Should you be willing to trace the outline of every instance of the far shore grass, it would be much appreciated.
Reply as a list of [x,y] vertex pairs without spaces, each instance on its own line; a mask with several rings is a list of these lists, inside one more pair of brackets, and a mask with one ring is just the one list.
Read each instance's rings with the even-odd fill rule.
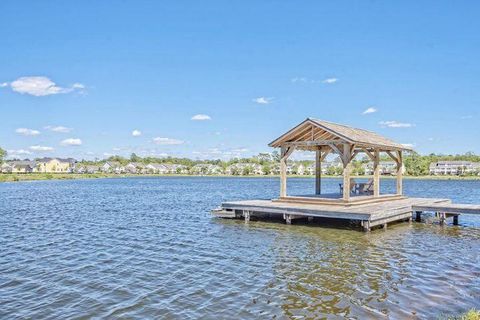
[[[204,175],[170,174],[115,174],[103,173],[85,174],[63,173],[28,173],[24,174],[18,173],[13,174],[7,173],[0,174],[0,182],[34,181],[37,180],[60,180],[83,179],[112,178],[143,177],[203,177],[220,178],[224,177],[239,178],[253,178],[278,177],[278,175],[271,175],[267,176],[257,175],[244,176],[222,175]],[[404,176],[404,179],[421,180],[480,180],[480,176]],[[315,176],[309,175],[289,175],[288,178],[312,178]],[[322,178],[341,178],[341,176],[322,175]],[[370,178],[372,176],[353,176],[353,178],[364,179]],[[382,179],[395,179],[395,176],[382,176]]]

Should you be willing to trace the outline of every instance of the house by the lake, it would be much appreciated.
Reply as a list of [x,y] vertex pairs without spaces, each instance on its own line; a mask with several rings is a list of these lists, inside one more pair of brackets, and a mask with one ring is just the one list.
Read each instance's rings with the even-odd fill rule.
[[451,175],[474,174],[480,174],[480,163],[468,161],[440,161],[431,163],[429,167],[429,171],[431,175]]

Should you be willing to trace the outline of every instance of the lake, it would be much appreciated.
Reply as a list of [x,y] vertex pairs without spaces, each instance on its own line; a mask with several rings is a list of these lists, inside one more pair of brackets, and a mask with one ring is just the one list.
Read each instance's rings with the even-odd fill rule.
[[[342,228],[326,228],[319,225],[287,225],[274,222],[249,222],[213,219],[208,212],[223,201],[278,197],[279,178],[229,178],[185,177],[143,178],[136,178],[0,183],[0,319],[28,318],[41,319],[72,318],[79,319],[96,318],[241,319],[272,318],[282,319],[347,318],[359,319],[380,318],[436,318],[441,315],[459,313],[473,307],[480,308],[480,216],[460,216],[460,226],[440,226],[435,223],[401,223],[368,233]],[[410,196],[449,198],[460,203],[480,203],[480,181],[404,180],[404,192]],[[313,193],[314,179],[289,179],[289,194]],[[339,179],[324,179],[323,187],[326,192],[338,191]],[[382,179],[382,192],[391,192],[394,187],[394,180]]]

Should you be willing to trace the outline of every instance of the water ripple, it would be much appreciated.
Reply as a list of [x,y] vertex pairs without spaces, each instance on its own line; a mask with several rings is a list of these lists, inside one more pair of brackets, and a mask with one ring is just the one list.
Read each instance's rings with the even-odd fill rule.
[[[33,318],[43,319],[140,318],[194,319],[203,318],[245,318],[309,319],[432,318],[480,306],[480,218],[471,216],[461,216],[462,227],[442,227],[437,224],[400,224],[367,234],[352,230],[304,225],[287,226],[279,223],[213,220],[207,212],[224,200],[276,197],[278,186],[277,179],[138,178],[11,183],[0,184],[0,318],[10,319]],[[475,181],[445,182],[407,180],[404,188],[410,195],[446,197],[452,193],[456,201],[480,203],[480,183]],[[290,179],[289,187],[294,193],[303,194],[314,188],[312,179]],[[326,180],[322,187],[333,189],[337,187],[337,180]],[[382,184],[385,191],[394,187],[391,180]]]

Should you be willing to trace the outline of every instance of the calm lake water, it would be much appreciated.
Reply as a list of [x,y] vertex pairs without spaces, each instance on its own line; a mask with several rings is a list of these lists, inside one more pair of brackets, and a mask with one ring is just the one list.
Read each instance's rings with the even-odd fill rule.
[[[279,319],[352,318],[357,319],[388,318],[395,319],[436,318],[443,314],[459,313],[473,307],[480,308],[480,216],[460,216],[460,226],[441,227],[437,224],[403,223],[367,234],[353,230],[303,225],[288,225],[272,222],[245,222],[210,218],[209,210],[228,200],[277,197],[279,187],[277,178],[131,178],[64,181],[44,181],[0,184],[0,319],[112,318],[233,319],[275,318]],[[410,196],[445,197],[464,203],[480,203],[480,181],[425,181],[405,180],[405,193]],[[289,194],[311,193],[314,188],[314,179],[289,179]],[[324,179],[324,191],[338,191],[338,179]],[[393,188],[394,180],[384,180],[382,189],[386,193]]]

